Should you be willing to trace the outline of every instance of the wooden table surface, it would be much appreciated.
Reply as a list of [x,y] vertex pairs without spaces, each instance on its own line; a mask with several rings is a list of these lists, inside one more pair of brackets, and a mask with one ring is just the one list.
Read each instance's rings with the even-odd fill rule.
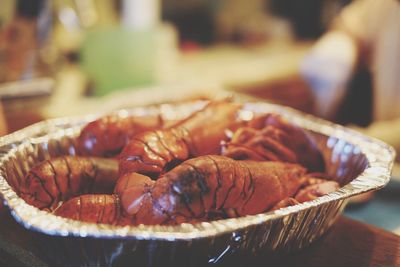
[[282,267],[286,266],[295,267],[319,267],[323,266],[328,267],[349,266],[353,267],[374,266],[380,267],[387,266],[400,266],[400,237],[392,233],[376,227],[369,225],[344,217],[340,217],[333,227],[320,239],[309,247],[299,252],[288,254],[290,255],[270,256],[271,255],[250,259],[233,259],[223,264],[226,266],[267,266]]
[[[400,237],[387,231],[343,217],[340,217],[334,226],[320,239],[309,247],[301,251],[287,255],[275,256],[268,255],[253,257],[244,257],[228,258],[220,263],[221,266],[303,266],[311,267],[316,266],[400,266]],[[13,220],[8,211],[3,209],[0,213],[0,266],[53,266],[52,263],[47,262],[42,258],[33,245],[32,239],[35,238],[35,234],[25,229]]]

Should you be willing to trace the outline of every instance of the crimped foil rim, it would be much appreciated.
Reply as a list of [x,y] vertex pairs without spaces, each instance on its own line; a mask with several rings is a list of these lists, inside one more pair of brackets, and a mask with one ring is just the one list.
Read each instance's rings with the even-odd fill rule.
[[[331,202],[343,199],[385,186],[389,181],[395,153],[392,147],[379,140],[368,137],[350,129],[326,121],[290,108],[268,103],[245,103],[243,109],[259,113],[274,112],[288,118],[305,129],[331,137],[337,138],[360,148],[360,153],[364,154],[368,161],[368,167],[356,178],[348,184],[334,192],[314,200],[274,211],[261,214],[194,224],[183,224],[175,226],[115,226],[103,224],[87,223],[59,217],[27,204],[11,187],[4,176],[4,170],[0,176],[0,193],[3,197],[5,205],[9,207],[14,218],[27,228],[50,235],[61,236],[91,237],[95,238],[116,239],[159,240],[171,241],[184,240],[188,241],[196,239],[216,236],[241,230],[253,225],[263,224],[268,221],[322,205]],[[4,137],[0,138],[0,165],[20,146],[26,145],[32,141],[31,137],[50,139],[66,133],[66,131],[70,134],[79,130],[82,125],[99,116],[97,115],[89,115],[80,117],[55,119],[40,122]],[[129,110],[129,114],[142,114],[150,108],[141,108]],[[67,129],[61,129],[62,125],[78,125]]]

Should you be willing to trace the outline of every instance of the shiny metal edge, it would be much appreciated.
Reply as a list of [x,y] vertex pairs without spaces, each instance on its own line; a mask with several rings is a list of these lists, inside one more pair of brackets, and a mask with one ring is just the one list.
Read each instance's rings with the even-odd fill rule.
[[[15,219],[27,228],[50,235],[61,236],[93,237],[107,239],[118,239],[116,238],[143,240],[188,241],[195,239],[218,236],[242,230],[252,226],[263,224],[276,219],[281,219],[286,216],[320,207],[333,202],[337,202],[368,191],[379,189],[389,182],[395,153],[393,148],[381,141],[371,138],[349,129],[303,113],[289,108],[267,103],[245,103],[243,110],[259,113],[273,112],[280,114],[307,130],[347,142],[359,148],[361,153],[365,155],[368,161],[368,167],[359,176],[337,191],[314,200],[275,211],[251,216],[207,222],[196,224],[183,224],[176,226],[128,226],[124,227],[100,224],[85,223],[59,217],[26,204],[11,187],[4,176],[5,171],[1,169],[0,182],[0,193]],[[42,139],[49,140],[66,134],[73,135],[79,133],[79,129],[87,122],[95,119],[99,115],[90,115],[81,117],[55,119],[41,122],[4,137],[0,138],[0,167],[19,147],[30,143],[33,137],[36,141]],[[128,111],[121,111],[131,114],[145,114],[150,108],[135,108]]]

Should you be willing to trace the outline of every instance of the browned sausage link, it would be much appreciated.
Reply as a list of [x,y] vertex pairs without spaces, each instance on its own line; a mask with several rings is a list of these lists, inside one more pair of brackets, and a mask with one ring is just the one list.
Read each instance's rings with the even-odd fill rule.
[[139,133],[150,130],[159,129],[170,126],[177,121],[166,121],[160,116],[141,116],[143,117],[131,116],[123,118],[116,115],[109,115],[89,123],[83,128],[79,137],[78,138],[78,151],[81,155],[105,157],[110,157],[118,155],[130,138]]
[[237,115],[240,105],[223,101],[212,102],[200,111],[195,113],[189,118],[169,129],[145,132],[137,135],[125,146],[120,156],[120,175],[132,172],[136,172],[156,178],[162,173],[170,169],[188,158],[213,153],[219,152],[220,148],[220,142],[226,139],[226,135],[225,131],[228,129],[235,130],[243,123],[238,121]]
[[54,212],[55,215],[76,220],[93,223],[100,223],[116,225],[124,225],[129,223],[128,219],[122,216],[119,200],[117,195],[107,195],[103,194],[95,195],[82,195],[71,199],[64,203],[58,208]]
[[92,158],[65,156],[44,161],[32,168],[26,176],[21,184],[21,196],[26,202],[39,208],[47,208],[52,209],[56,207],[60,201],[64,201],[79,194],[86,193],[111,193],[118,177],[118,162],[113,159]]
[[[129,185],[117,192],[121,199],[121,203],[124,210],[136,223],[151,224],[161,224],[197,220],[204,220],[215,214],[223,212],[229,216],[240,216],[259,213],[270,209],[280,200],[294,195],[302,183],[301,177],[305,174],[305,169],[299,165],[280,162],[264,162],[238,161],[222,156],[204,156],[188,160],[178,166],[158,179],[149,190],[139,189],[142,187],[133,181],[138,179],[137,174],[131,174],[118,181],[117,188],[121,188],[119,184]],[[141,183],[149,185],[150,178],[143,178]],[[124,179],[131,179],[133,182],[128,182]]]

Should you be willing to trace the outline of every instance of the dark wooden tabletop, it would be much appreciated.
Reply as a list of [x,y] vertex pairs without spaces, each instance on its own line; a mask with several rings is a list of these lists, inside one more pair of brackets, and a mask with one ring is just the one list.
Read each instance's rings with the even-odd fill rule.
[[[378,228],[343,217],[340,217],[333,227],[320,239],[312,245],[299,252],[279,256],[273,255],[269,255],[245,258],[229,258],[221,263],[222,266],[300,266],[371,266],[400,266],[400,237],[394,234]],[[52,264],[44,260],[37,251],[32,240],[36,234],[25,229],[13,220],[8,211],[3,209],[0,213],[0,266],[52,266]]]
[[[299,252],[286,255],[261,257],[253,260],[252,264],[247,266],[274,266],[278,267],[283,266],[299,267],[344,266],[360,267],[367,266],[371,267],[374,266],[380,267],[387,266],[400,266],[400,236],[376,227],[369,225],[341,216],[331,229],[320,239],[309,247]],[[237,263],[243,266],[245,262]]]

